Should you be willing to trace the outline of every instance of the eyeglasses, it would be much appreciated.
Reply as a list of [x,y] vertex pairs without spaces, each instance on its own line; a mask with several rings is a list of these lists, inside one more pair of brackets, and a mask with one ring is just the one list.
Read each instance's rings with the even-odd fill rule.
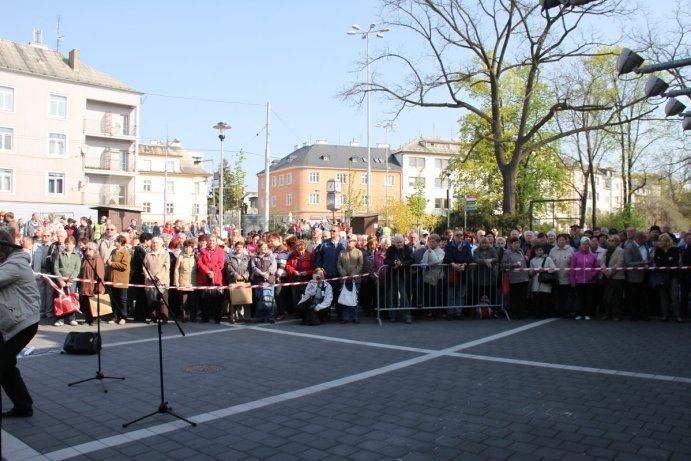
[[115,231],[118,229],[114,228],[107,228],[108,231]]
[[458,237],[463,237],[463,234],[461,233],[456,233],[455,236]]

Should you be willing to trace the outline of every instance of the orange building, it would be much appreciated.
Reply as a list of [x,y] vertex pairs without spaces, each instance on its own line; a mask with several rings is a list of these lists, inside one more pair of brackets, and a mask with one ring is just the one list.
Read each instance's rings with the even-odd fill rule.
[[[385,204],[401,198],[401,165],[387,146],[371,148],[372,198],[367,198],[367,148],[355,145],[345,146],[317,143],[312,145],[304,146],[281,159],[273,162],[270,169],[269,186],[269,210],[270,220],[275,223],[304,219],[314,221],[326,219],[346,220],[351,216],[367,212],[367,200],[371,199],[371,213],[378,213]],[[327,183],[331,179],[341,183],[341,197],[340,210],[333,212],[327,208]],[[266,194],[264,177],[265,171],[257,173],[258,183],[258,213],[264,215],[264,198]]]

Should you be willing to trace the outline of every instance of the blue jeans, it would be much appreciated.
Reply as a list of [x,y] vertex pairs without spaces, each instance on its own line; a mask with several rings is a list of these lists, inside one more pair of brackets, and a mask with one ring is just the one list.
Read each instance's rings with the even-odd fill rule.
[[447,315],[460,315],[462,311],[462,306],[465,306],[465,287],[463,283],[458,280],[455,285],[449,285],[448,298],[449,306],[450,306],[447,310]]

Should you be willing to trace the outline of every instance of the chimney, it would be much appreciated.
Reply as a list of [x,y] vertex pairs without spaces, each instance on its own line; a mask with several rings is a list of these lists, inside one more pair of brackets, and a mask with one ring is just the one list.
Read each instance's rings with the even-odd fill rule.
[[79,71],[79,53],[80,53],[78,49],[74,49],[69,52],[69,65],[73,71]]

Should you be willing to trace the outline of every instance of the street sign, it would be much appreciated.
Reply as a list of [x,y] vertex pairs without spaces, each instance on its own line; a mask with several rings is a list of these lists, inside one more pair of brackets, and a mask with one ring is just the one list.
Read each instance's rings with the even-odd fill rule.
[[477,209],[477,196],[475,195],[466,195],[465,200],[465,210],[468,211],[476,211]]

